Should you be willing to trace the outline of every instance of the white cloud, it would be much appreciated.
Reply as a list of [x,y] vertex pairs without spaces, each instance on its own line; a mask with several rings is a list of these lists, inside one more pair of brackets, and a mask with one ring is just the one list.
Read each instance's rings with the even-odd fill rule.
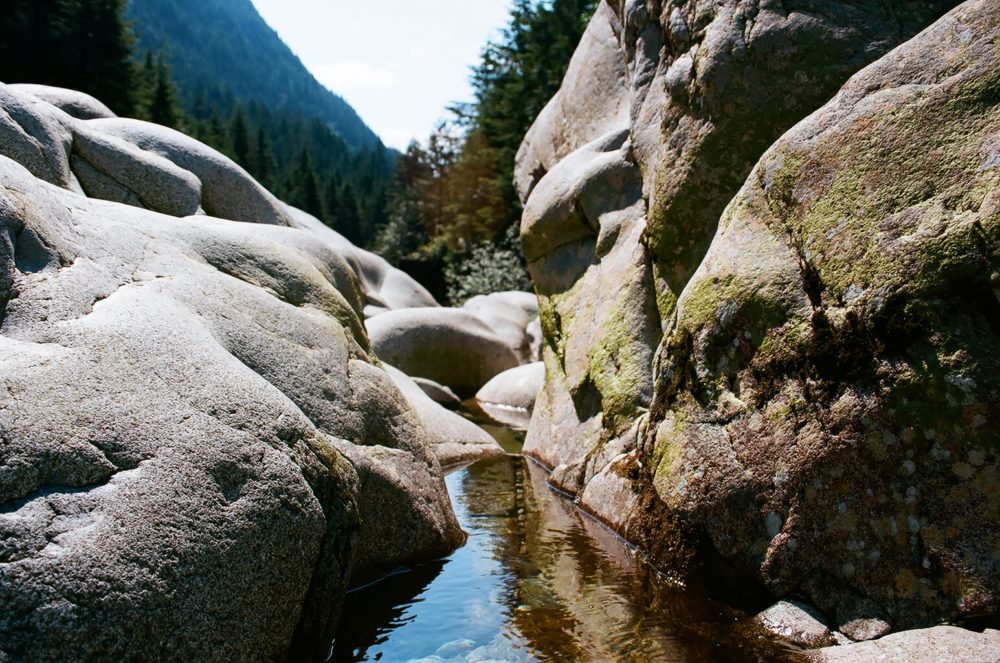
[[399,73],[400,67],[394,64],[384,65],[365,62],[358,60],[346,60],[330,64],[322,65],[311,68],[314,74],[320,82],[338,94],[360,90],[389,90],[397,88],[402,84]]

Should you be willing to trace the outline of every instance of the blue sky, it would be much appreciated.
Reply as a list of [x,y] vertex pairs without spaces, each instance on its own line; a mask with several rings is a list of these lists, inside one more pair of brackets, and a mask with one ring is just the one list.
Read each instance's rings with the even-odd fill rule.
[[389,146],[403,149],[411,139],[424,141],[438,119],[445,116],[445,106],[454,101],[470,101],[469,68],[477,63],[481,47],[506,25],[511,0],[252,0],[260,13],[322,83],[346,99]]

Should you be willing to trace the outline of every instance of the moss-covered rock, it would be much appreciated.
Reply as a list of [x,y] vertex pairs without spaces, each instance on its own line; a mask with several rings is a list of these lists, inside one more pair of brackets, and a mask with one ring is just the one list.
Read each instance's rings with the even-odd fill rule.
[[989,2],[969,2],[920,36],[857,75],[829,104],[787,134],[762,159],[723,217],[711,248],[677,302],[677,322],[665,342],[666,368],[658,375],[657,412],[664,413],[655,441],[655,485],[661,498],[701,527],[721,555],[761,579],[776,595],[801,591],[838,620],[863,608],[897,627],[995,613],[1000,602],[1000,494],[997,490],[997,432],[1000,421],[1000,303],[996,294],[999,172],[991,161],[1000,120],[1000,11]]
[[[553,130],[552,149],[539,150],[551,113],[543,114],[522,149],[522,191],[529,192],[523,228],[540,297],[547,379],[529,433],[527,451],[555,468],[551,481],[581,496],[581,503],[649,551],[667,541],[657,559],[681,573],[710,558],[775,595],[797,593],[811,598],[836,625],[870,617],[901,627],[996,613],[1000,602],[997,438],[1000,390],[1000,268],[997,263],[1000,162],[998,10],[994,2],[968,1],[895,51],[885,54],[957,3],[951,2],[628,2],[603,4],[594,21],[608,21],[619,47],[586,45],[605,59],[624,58],[624,77],[610,77],[611,63],[592,67],[602,79],[625,88],[629,99],[628,139],[620,145],[582,132],[570,155],[566,133]],[[613,149],[625,149],[641,180],[641,193],[629,200],[598,163]],[[553,106],[570,115],[586,69],[572,67]],[[614,205],[589,215],[583,192],[603,189],[570,178],[567,170],[600,183]],[[620,119],[618,94],[609,94],[605,119]],[[594,112],[592,103],[580,100],[580,112]]]

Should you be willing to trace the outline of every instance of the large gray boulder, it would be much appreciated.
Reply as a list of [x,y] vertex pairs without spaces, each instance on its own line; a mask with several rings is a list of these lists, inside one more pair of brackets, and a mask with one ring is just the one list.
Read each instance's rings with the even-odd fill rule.
[[284,205],[251,177],[247,172],[227,157],[194,139],[172,129],[138,120],[121,118],[87,120],[87,125],[94,130],[122,139],[142,149],[155,153],[197,176],[202,184],[202,208],[210,215],[225,219],[266,224],[291,225],[291,219]]
[[495,375],[520,364],[514,351],[479,318],[463,310],[446,308],[413,308],[390,311],[366,320],[366,326],[376,355],[411,376],[428,378],[449,387],[461,397],[470,397]]
[[677,298],[706,252],[722,211],[768,146],[795,123],[827,101],[850,75],[930,23],[958,0],[867,0],[851,3],[805,0],[775,5],[754,0],[727,0],[711,3],[682,0],[660,3],[656,12],[645,1],[601,1],[559,90],[532,126],[517,155],[515,182],[526,205],[521,228],[525,253],[539,299],[548,375],[526,443],[527,452],[550,466],[579,466],[599,441],[624,435],[652,404],[654,354],[674,314]]
[[464,303],[462,309],[476,316],[507,342],[522,364],[539,360],[541,341],[537,298],[534,293],[511,291],[474,296]]
[[72,144],[72,132],[60,120],[54,107],[30,95],[16,92],[13,88],[0,83],[0,154],[16,161],[25,167],[35,176],[47,182],[66,188],[73,187],[73,177],[69,164],[69,155]]
[[325,243],[336,248],[352,268],[365,295],[366,306],[365,317],[370,317],[386,311],[402,308],[435,307],[440,306],[428,291],[409,275],[392,266],[383,258],[353,245],[344,237],[315,217],[293,207],[286,206],[294,227],[305,229],[321,237]]
[[543,362],[538,361],[507,370],[492,379],[477,392],[476,399],[479,406],[495,420],[520,428],[525,428],[529,422],[536,400],[545,380],[545,367]]
[[19,93],[31,95],[58,108],[72,117],[83,120],[117,117],[107,106],[95,98],[82,92],[65,88],[33,84],[14,84],[9,87]]
[[[420,418],[373,356],[361,319],[364,296],[355,272],[336,246],[314,231],[197,216],[180,218],[94,199],[46,183],[14,161],[0,156],[0,544],[0,660],[285,660],[290,654],[320,659],[328,650],[347,583],[447,553],[463,540]],[[70,143],[58,130],[45,134],[32,105],[0,87],[0,106],[50,143],[26,139],[45,158],[33,165],[64,163]],[[115,173],[142,199],[166,184],[130,173],[170,169],[110,139],[95,137],[88,158],[113,160],[115,150],[136,160]],[[185,142],[167,132],[177,159]],[[160,133],[144,125],[142,135]]]
[[172,162],[154,153],[139,148],[118,138],[95,131],[83,123],[76,123],[73,129],[73,143],[70,161],[72,169],[87,196],[157,211],[172,216],[187,216],[197,214],[200,208],[202,195],[202,182],[192,173],[177,166]]
[[[990,486],[996,480],[997,346],[995,131],[997,4],[970,1],[900,48],[884,55],[956,4],[955,2],[663,2],[656,13],[642,2],[604,3],[592,20],[606,22],[615,40],[585,41],[551,107],[562,110],[541,116],[519,153],[517,183],[526,199],[521,235],[539,298],[547,379],[535,408],[524,451],[554,468],[551,480],[641,547],[659,565],[681,575],[712,559],[777,596],[803,594],[835,624],[903,628],[995,612],[1000,596],[996,573],[1000,504]],[[623,87],[598,108],[579,95],[591,75]],[[601,116],[573,135],[574,109]],[[630,107],[623,123],[619,103],[624,94]]]

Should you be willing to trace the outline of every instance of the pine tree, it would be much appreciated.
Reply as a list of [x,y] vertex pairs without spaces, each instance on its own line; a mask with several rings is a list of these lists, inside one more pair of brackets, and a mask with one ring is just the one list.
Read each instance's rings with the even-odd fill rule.
[[336,227],[341,214],[340,203],[340,191],[341,187],[339,179],[336,174],[331,173],[327,178],[323,188],[323,196],[325,212],[324,221],[332,227]]
[[256,168],[255,177],[262,185],[269,189],[273,187],[274,176],[276,169],[276,164],[265,129],[262,125],[258,129],[253,161]]
[[245,113],[242,104],[237,104],[233,112],[230,120],[228,133],[231,144],[232,153],[239,164],[249,171],[254,172],[256,168],[251,160],[251,153],[249,133]]
[[333,227],[351,242],[357,245],[362,245],[362,240],[358,210],[357,199],[351,186],[346,185],[341,188],[338,198],[338,215],[334,223]]
[[322,218],[324,214],[322,202],[319,191],[319,187],[309,151],[307,147],[302,147],[296,162],[296,166],[290,173],[286,181],[286,198],[289,203],[318,218]]
[[133,35],[123,17],[125,0],[5,0],[0,15],[0,80],[10,83],[25,82],[67,87],[85,92],[98,98],[119,114],[130,114],[134,109],[133,89],[137,72],[132,62]]
[[162,53],[157,57],[156,68],[155,85],[146,114],[151,122],[178,129],[181,123],[181,113],[177,97],[177,92],[168,66]]

